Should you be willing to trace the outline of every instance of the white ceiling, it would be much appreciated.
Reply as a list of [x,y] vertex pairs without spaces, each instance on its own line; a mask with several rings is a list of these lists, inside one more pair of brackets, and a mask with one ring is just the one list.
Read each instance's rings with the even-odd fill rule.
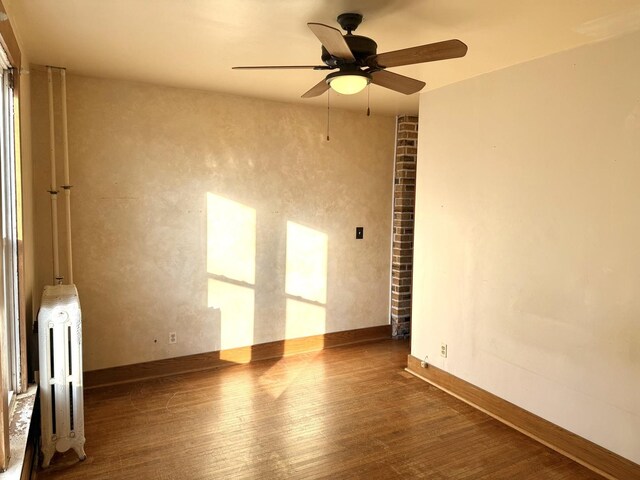
[[[364,15],[364,21],[356,33],[373,38],[378,44],[379,53],[458,37],[470,47],[465,58],[389,69],[427,82],[428,90],[559,51],[640,29],[640,0],[55,0],[3,0],[22,46],[31,63],[66,67],[70,73],[134,80],[159,84],[216,91],[288,102],[326,105],[326,95],[308,101],[299,96],[320,80],[325,73],[311,70],[265,71],[232,71],[231,66],[274,64],[320,64],[320,44],[305,24],[312,21],[339,27],[334,20],[339,13],[354,11]],[[419,94],[406,96],[373,85],[370,92],[372,112],[388,114],[417,113]],[[366,110],[367,91],[350,97],[332,95],[332,107]]]

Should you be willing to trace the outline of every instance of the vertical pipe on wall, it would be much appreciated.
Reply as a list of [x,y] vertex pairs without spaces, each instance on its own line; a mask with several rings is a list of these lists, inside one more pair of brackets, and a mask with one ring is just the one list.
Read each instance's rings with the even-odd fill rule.
[[67,276],[69,284],[73,284],[72,247],[71,234],[71,187],[69,177],[69,163],[68,140],[67,115],[66,74],[66,69],[61,69],[61,95],[62,129],[64,180],[62,187],[65,195],[66,231],[66,245],[67,267]]
[[55,143],[54,109],[53,94],[53,88],[52,71],[51,67],[47,67],[48,91],[49,117],[50,156],[51,179],[50,188],[52,229],[53,270],[54,278],[54,284],[61,283],[60,273],[59,269],[58,234],[57,203],[56,174]]

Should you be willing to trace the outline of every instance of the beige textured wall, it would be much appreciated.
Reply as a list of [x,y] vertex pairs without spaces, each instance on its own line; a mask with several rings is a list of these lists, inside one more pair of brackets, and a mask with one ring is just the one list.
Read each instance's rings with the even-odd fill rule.
[[[84,354],[85,370],[90,370],[325,332],[388,324],[390,229],[394,118],[331,111],[331,142],[326,142],[326,110],[197,91],[68,75],[69,133],[73,195],[74,274],[83,309]],[[48,194],[46,75],[40,70],[32,75],[37,251],[37,286],[51,283],[51,257]],[[365,226],[365,240],[355,241],[355,226]],[[169,332],[177,332],[177,344],[168,344]]]
[[[640,98],[637,91],[640,74],[640,32],[523,64],[424,94],[421,99],[416,222],[412,354],[422,359],[427,354],[433,364],[626,457],[640,463],[640,225]],[[440,342],[448,343],[448,358],[439,357]]]

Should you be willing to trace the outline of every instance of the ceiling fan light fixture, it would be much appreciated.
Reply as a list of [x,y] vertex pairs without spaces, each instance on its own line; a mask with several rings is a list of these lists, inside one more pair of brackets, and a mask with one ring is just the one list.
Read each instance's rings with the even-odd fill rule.
[[354,71],[338,72],[327,75],[326,81],[332,89],[338,93],[345,95],[349,95],[358,93],[364,89],[371,81],[371,76],[364,72],[357,70]]

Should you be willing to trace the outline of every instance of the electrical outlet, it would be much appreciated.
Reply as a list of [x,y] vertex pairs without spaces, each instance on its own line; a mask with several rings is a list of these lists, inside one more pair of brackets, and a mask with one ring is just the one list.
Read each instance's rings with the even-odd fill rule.
[[175,332],[170,332],[169,335],[169,344],[176,344],[177,342],[177,333]]
[[446,358],[447,358],[447,354],[448,348],[446,343],[441,343],[441,348],[440,353],[441,357]]

